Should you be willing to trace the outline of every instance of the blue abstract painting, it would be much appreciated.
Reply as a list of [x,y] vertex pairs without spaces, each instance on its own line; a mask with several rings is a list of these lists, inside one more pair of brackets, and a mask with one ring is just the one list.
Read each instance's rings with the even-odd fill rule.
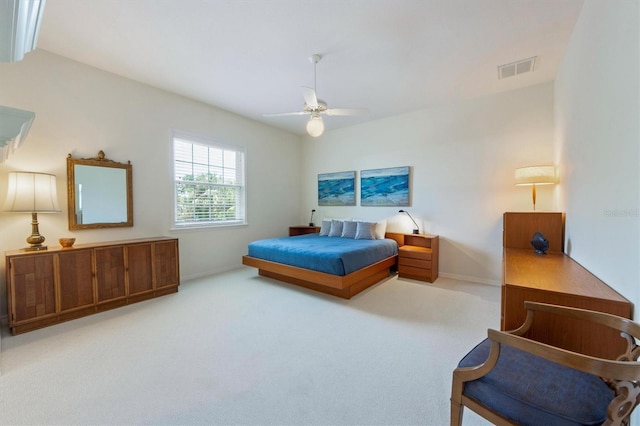
[[409,166],[402,167],[368,170],[361,171],[360,176],[361,184],[360,188],[361,194],[361,206],[409,206],[410,195],[409,190]]
[[318,206],[356,206],[355,191],[355,171],[349,172],[327,173],[318,175]]

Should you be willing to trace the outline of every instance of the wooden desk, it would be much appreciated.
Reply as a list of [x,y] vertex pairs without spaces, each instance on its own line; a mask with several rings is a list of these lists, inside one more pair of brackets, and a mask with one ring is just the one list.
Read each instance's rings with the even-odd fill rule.
[[[514,248],[505,246],[503,260],[502,305],[501,330],[509,330],[517,328],[524,322],[526,314],[523,302],[527,300],[581,308],[609,313],[631,319],[633,306],[629,301],[568,256],[561,252],[548,251],[545,255],[536,254],[532,248]],[[549,314],[537,313],[534,325],[527,336],[532,339],[599,357],[614,358],[624,352],[625,342],[619,335],[608,328],[573,319],[553,317]],[[525,217],[518,213],[518,220],[514,221],[507,217],[510,213],[505,213],[505,234],[510,233],[510,224],[517,223],[516,232],[524,238],[532,234],[532,229],[522,230],[526,223]],[[554,229],[547,237],[550,241],[561,239],[565,228],[557,223]],[[534,224],[534,228],[540,224],[541,217],[536,213],[529,213]],[[564,216],[559,214],[554,220],[563,222]],[[512,241],[511,236],[505,235],[504,242]],[[552,216],[545,215],[543,220],[549,220]],[[523,243],[513,240],[516,247]]]
[[532,237],[535,232],[540,232],[549,240],[549,251],[556,252],[564,252],[564,235],[565,217],[564,213],[558,212],[509,212],[504,214],[503,221],[503,247],[508,248],[515,248],[528,249],[532,247],[530,243]]

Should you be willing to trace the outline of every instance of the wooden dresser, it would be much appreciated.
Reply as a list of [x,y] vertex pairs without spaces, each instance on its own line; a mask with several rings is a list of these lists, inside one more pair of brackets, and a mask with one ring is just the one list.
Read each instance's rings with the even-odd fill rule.
[[78,245],[70,248],[52,247],[45,251],[26,252],[22,251],[11,251],[6,253],[6,273],[9,326],[13,335],[159,296],[177,292],[179,284],[179,256],[177,238],[153,238]]
[[[533,213],[504,213],[503,243],[504,247],[501,314],[501,330],[510,330],[519,327],[524,321],[526,314],[523,303],[527,300],[569,306],[605,312],[632,319],[632,304],[627,300],[564,253],[564,223],[565,217],[563,213]],[[554,317],[549,314],[536,313],[536,321],[527,337],[543,342],[595,356],[612,358],[624,352],[625,342],[619,335],[608,328],[569,318]],[[545,255],[535,253],[530,241],[534,232],[541,232],[549,241],[550,248]]]

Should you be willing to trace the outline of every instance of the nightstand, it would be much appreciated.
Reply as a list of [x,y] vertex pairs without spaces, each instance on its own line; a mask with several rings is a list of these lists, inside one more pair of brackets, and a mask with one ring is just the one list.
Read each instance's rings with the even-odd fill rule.
[[320,227],[314,226],[292,226],[290,227],[289,228],[289,236],[294,236],[308,234],[319,233],[320,231]]
[[433,282],[438,278],[439,236],[435,235],[413,234],[404,234],[404,245],[399,247],[398,262],[398,277]]

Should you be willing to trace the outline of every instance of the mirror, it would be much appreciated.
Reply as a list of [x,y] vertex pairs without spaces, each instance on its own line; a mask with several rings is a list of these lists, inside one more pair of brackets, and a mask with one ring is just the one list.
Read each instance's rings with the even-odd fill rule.
[[105,158],[104,152],[100,151],[97,158],[73,159],[70,153],[67,158],[68,214],[68,224],[70,230],[79,229],[90,229],[116,227],[133,227],[132,174],[132,168],[131,163],[119,163]]

